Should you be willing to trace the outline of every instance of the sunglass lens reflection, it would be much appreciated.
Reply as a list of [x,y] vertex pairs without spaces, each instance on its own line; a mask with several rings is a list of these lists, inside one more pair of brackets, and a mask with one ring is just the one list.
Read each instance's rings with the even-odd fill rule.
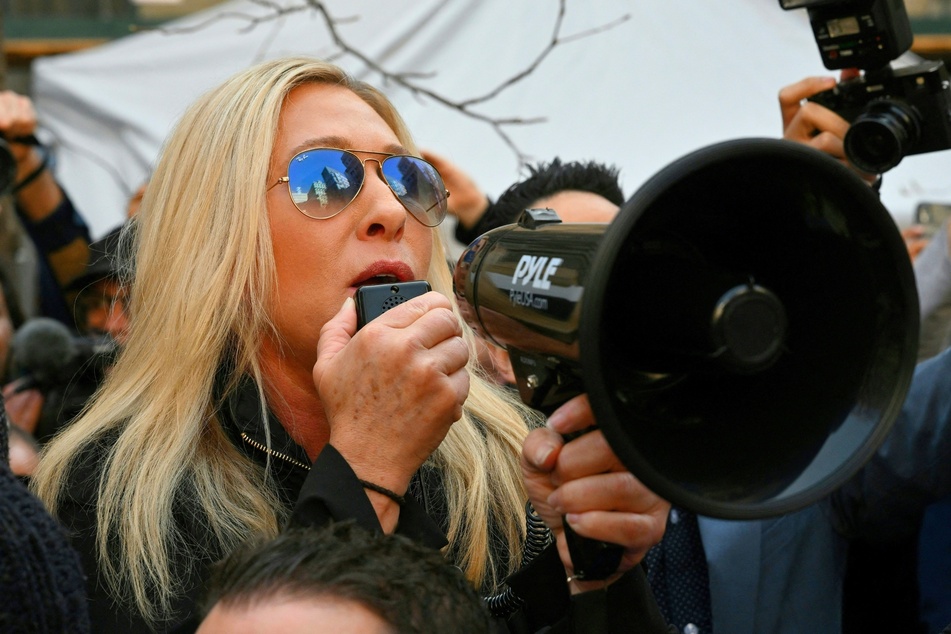
[[388,184],[406,208],[421,222],[427,226],[437,226],[445,217],[447,206],[443,181],[433,166],[423,160],[408,156],[395,156],[383,161],[382,170]]
[[330,150],[317,150],[301,153],[294,157],[289,164],[288,173],[291,198],[299,209],[308,216],[315,218],[328,218],[336,214],[352,201],[357,194],[363,181],[364,175],[363,165],[357,157],[349,153]]

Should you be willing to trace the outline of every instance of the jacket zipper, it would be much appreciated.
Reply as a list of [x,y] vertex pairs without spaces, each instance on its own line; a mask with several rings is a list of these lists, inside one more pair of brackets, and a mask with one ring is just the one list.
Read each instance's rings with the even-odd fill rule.
[[291,464],[309,471],[311,466],[301,462],[283,453],[275,451],[248,436],[242,431],[240,435],[243,441],[254,448],[276,458],[280,459]]

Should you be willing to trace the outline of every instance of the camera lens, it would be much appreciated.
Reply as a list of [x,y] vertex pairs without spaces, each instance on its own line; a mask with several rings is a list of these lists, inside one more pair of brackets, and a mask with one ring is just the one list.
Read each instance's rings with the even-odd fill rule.
[[882,173],[896,166],[907,153],[913,148],[920,138],[920,130],[919,117],[913,108],[899,101],[882,99],[870,102],[863,113],[859,115],[851,125],[844,139],[846,155],[851,163],[860,170],[873,174]]

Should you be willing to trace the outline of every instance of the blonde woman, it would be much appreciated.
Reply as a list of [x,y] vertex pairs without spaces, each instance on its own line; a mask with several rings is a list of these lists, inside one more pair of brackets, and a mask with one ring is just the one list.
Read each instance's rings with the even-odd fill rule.
[[[550,523],[561,551],[551,548],[518,575],[532,588],[537,578],[555,578],[558,595],[507,597],[497,606],[500,620],[518,618],[535,628],[568,615],[569,595],[592,587],[564,580],[571,571],[558,520],[563,512],[607,510],[580,514],[578,531],[599,538],[609,529],[628,550],[612,586],[647,595],[635,564],[663,532],[666,506],[620,469],[595,459],[577,461],[560,473],[558,461],[573,454],[550,429],[533,433],[540,462],[519,463],[531,413],[490,385],[468,359],[473,336],[453,311],[450,276],[436,227],[446,214],[446,193],[437,171],[420,159],[404,123],[382,94],[323,61],[295,57],[266,63],[238,74],[191,106],[167,142],[133,226],[135,270],[130,276],[130,333],[111,375],[84,414],[48,447],[35,480],[36,493],[73,533],[88,573],[94,632],[185,631],[195,626],[194,602],[200,598],[208,566],[248,538],[275,535],[285,524],[314,525],[350,518],[371,529],[405,534],[444,552],[486,596],[505,592],[505,578],[521,567],[526,536],[525,501],[531,499]],[[386,312],[357,333],[352,296],[361,284],[426,278],[434,290]],[[550,507],[545,498],[567,480],[611,492],[593,496],[580,485]],[[581,426],[591,409],[580,407],[562,417]],[[597,479],[615,478],[614,486],[601,487]],[[596,452],[611,457],[603,441]]]

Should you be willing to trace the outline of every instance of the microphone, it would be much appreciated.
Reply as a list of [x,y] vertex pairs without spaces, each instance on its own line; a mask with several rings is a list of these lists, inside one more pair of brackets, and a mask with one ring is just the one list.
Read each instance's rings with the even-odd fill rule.
[[67,385],[79,372],[89,368],[99,369],[113,363],[118,347],[116,343],[109,335],[97,337],[77,337],[62,323],[52,318],[38,317],[29,320],[15,332],[11,344],[11,358],[14,372],[21,377],[15,392],[36,388],[45,393],[56,387]]

